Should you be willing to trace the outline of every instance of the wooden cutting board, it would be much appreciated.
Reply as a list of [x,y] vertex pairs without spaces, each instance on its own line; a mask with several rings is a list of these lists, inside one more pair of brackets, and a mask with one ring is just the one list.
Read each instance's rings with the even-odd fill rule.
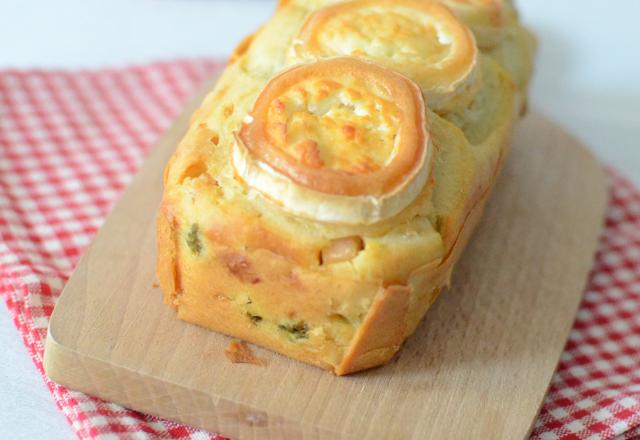
[[526,437],[538,411],[573,322],[596,248],[606,202],[605,182],[600,167],[580,144],[538,113],[532,113],[517,127],[513,148],[479,228],[454,273],[452,288],[444,292],[390,365],[348,377],[339,377],[257,347],[256,354],[269,360],[267,367],[230,363],[223,353],[231,339],[178,320],[164,304],[155,280],[154,217],[161,196],[163,167],[182,135],[198,97],[156,147],[78,265],[52,315],[46,344],[45,369],[52,379],[64,385],[135,409],[207,429],[237,439],[516,439]]

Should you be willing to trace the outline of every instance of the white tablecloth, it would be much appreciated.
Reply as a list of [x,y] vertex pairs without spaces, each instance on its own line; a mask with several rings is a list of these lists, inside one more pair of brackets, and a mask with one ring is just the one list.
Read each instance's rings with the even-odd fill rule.
[[[264,0],[135,0],[70,0],[62,1],[40,0],[0,1],[0,68],[65,68],[115,66],[178,57],[201,56],[226,56],[243,35],[256,28],[273,10],[274,1]],[[586,143],[602,159],[616,167],[640,185],[640,27],[636,22],[640,12],[640,0],[613,0],[604,3],[600,0],[519,0],[523,18],[539,35],[540,45],[536,76],[532,91],[532,103]],[[4,348],[0,360],[0,432],[10,433],[12,439],[70,439],[74,436],[37,373],[7,313],[0,310],[0,347]]]

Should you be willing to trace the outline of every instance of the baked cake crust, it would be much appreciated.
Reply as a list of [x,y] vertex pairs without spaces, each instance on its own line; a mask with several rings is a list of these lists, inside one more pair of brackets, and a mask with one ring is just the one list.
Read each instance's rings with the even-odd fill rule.
[[[392,63],[372,69],[409,82],[415,87],[420,117],[411,119],[415,133],[425,133],[415,148],[430,152],[411,169],[425,169],[424,179],[401,209],[387,216],[374,217],[363,211],[357,221],[338,221],[296,211],[306,201],[289,194],[273,194],[260,179],[250,180],[233,158],[234,149],[255,141],[254,148],[268,148],[298,164],[348,176],[368,176],[393,159],[398,149],[389,147],[387,135],[396,140],[403,110],[391,107],[387,116],[369,110],[394,102],[394,94],[370,81],[359,82],[367,69],[354,69],[356,82],[341,81],[335,55],[352,67],[377,63],[361,49],[363,36],[352,52],[301,59],[291,56],[291,51],[305,51],[300,35],[315,14],[322,14],[340,2],[328,0],[282,0],[273,18],[260,30],[240,43],[218,83],[193,115],[187,132],[165,170],[163,199],[157,218],[158,275],[166,303],[176,310],[178,318],[244,340],[342,375],[381,365],[392,358],[449,281],[454,266],[471,236],[507,154],[512,127],[524,100],[532,63],[533,41],[518,22],[509,2],[494,1],[491,7],[501,7],[500,38],[473,54],[473,75],[468,87],[450,89],[446,106],[430,106],[430,92]],[[255,122],[261,98],[268,95],[275,80],[296,71],[304,71],[304,81],[297,95],[285,95],[285,102],[265,107],[272,112],[259,127],[263,132],[250,138],[246,127]],[[320,194],[314,202],[328,213],[339,209],[321,194],[331,192],[277,170],[285,188],[293,188],[290,194]],[[380,23],[393,28],[395,8],[404,8],[399,19],[403,24],[414,1],[392,2],[380,0],[377,7],[391,18]],[[412,51],[417,43],[412,35],[396,35],[392,43],[381,37],[374,41],[377,46]],[[415,26],[437,27],[438,15],[430,18],[419,12]],[[404,190],[408,177],[393,179],[392,190]],[[359,196],[380,197],[380,187],[372,186]],[[362,162],[361,151],[370,151],[366,167],[348,168]],[[328,69],[336,69],[333,84],[323,84]],[[348,143],[360,130],[366,141]],[[448,20],[466,19],[454,9]],[[264,166],[264,156],[249,157]],[[354,31],[338,28],[338,36]],[[330,187],[339,193],[345,186]],[[353,218],[346,209],[342,218]],[[383,28],[380,35],[393,35]],[[366,0],[367,8],[377,2]]]

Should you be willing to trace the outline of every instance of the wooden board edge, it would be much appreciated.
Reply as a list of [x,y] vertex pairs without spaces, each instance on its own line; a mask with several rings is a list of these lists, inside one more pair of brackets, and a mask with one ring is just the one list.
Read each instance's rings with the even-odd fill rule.
[[[249,408],[241,403],[221,399],[194,389],[175,384],[169,384],[159,378],[140,374],[134,371],[121,372],[106,362],[90,358],[74,351],[55,338],[55,310],[45,345],[44,368],[51,379],[63,385],[73,384],[74,389],[90,394],[97,394],[94,387],[96,380],[94,371],[101,372],[112,379],[117,376],[119,382],[131,384],[142,383],[145,390],[138,395],[125,399],[119,399],[117,392],[112,399],[107,393],[101,392],[100,397],[159,416],[172,418],[188,424],[239,438],[271,438],[345,438],[331,431],[319,432],[313,428],[301,425],[297,422],[275,418],[269,420],[263,412]],[[600,194],[595,194],[594,199],[601,207],[603,221],[607,201],[606,180],[602,169],[592,153],[563,129],[543,116],[539,116],[555,127],[571,140],[572,146],[580,147],[581,153],[587,155],[602,183]],[[172,412],[158,410],[157,399],[163,396],[174,396],[168,400],[174,405]],[[185,121],[197,105],[190,104],[179,119]],[[162,155],[154,150],[149,156],[148,162],[153,157],[157,163]],[[200,103],[205,93],[201,93],[192,102]],[[209,419],[217,419],[224,421],[212,426]],[[238,414],[246,415],[246,420],[238,420]],[[573,321],[566,330],[567,337],[572,327]],[[578,302],[573,313],[574,317],[580,305]],[[202,414],[191,414],[195,408]],[[246,430],[234,433],[234,429],[245,429],[246,424]],[[540,408],[544,402],[545,392],[540,403]],[[209,83],[204,90],[209,91],[211,87]],[[597,250],[597,236],[593,247]],[[198,418],[206,415],[204,422]],[[159,144],[167,143],[163,138]],[[562,354],[561,350],[558,354],[558,360]],[[82,265],[82,259],[78,265]]]
[[99,395],[101,399],[154,416],[177,421],[236,439],[303,439],[314,440],[337,439],[351,440],[354,438],[345,434],[280,417],[271,417],[265,412],[238,402],[210,395],[202,391],[168,382],[156,377],[141,374],[137,371],[115,368],[109,363],[81,354],[58,343],[52,333],[47,333],[44,361],[44,368],[49,378],[58,384],[91,395]]
[[[606,220],[608,206],[611,198],[609,190],[608,180],[602,164],[592,150],[591,150],[580,140],[561,125],[555,122],[536,109],[533,109],[536,116],[542,119],[565,137],[575,151],[583,156],[585,164],[589,163],[592,169],[588,172],[598,179],[599,184],[595,185],[600,189],[599,193],[593,195],[597,211],[600,212],[599,227],[600,233],[591,237],[593,252],[591,256],[591,266],[595,263]],[[544,405],[546,397],[551,386],[551,382],[558,368],[565,347],[558,354],[556,361],[556,367],[549,378],[549,383],[541,398],[535,415],[527,432],[523,438],[529,439],[534,429],[538,417]],[[582,294],[582,298],[576,305],[571,313],[574,318],[564,332],[564,338],[567,342],[584,298],[584,294],[589,283],[589,271],[583,281],[581,289]],[[518,125],[515,126],[517,131]]]

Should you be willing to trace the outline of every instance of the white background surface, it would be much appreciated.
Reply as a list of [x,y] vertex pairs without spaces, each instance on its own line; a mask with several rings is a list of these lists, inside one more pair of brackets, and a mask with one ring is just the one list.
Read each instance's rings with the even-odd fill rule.
[[[66,68],[116,66],[175,57],[204,56],[226,56],[242,36],[257,27],[272,12],[273,4],[270,0],[112,0],[108,1],[94,0],[0,0],[0,68]],[[523,19],[540,37],[540,50],[532,93],[532,103],[585,142],[600,157],[640,184],[640,26],[636,23],[640,12],[640,0],[611,0],[605,3],[600,0],[519,0]],[[0,306],[0,411],[0,431],[7,439],[70,439],[74,436],[33,365],[4,307]]]

